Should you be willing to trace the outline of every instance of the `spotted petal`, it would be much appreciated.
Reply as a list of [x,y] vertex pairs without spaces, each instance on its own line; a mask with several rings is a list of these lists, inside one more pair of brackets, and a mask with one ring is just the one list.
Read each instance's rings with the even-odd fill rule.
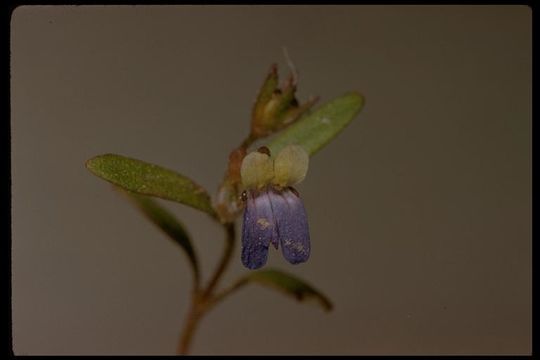
[[310,242],[309,231],[306,212],[301,199],[298,195],[289,188],[287,188],[282,191],[273,190],[269,192],[272,205],[273,212],[277,227],[277,232],[281,245],[283,255],[287,261],[293,264],[301,263],[308,260],[310,253]]
[[244,213],[242,235],[242,262],[248,269],[256,269],[262,267],[267,262],[268,248],[271,241],[277,249],[277,239],[278,239],[276,226],[271,204],[270,199],[266,191],[258,191],[254,190],[247,192],[247,201]]

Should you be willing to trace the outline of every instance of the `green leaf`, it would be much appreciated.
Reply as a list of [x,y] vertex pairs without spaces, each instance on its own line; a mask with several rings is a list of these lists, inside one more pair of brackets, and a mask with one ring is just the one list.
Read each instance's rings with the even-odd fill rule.
[[362,109],[364,102],[363,96],[356,92],[352,92],[326,103],[313,111],[313,112],[303,116],[299,120],[288,127],[282,132],[277,134],[275,138],[271,139],[267,145],[273,155],[277,154],[281,149],[290,144],[295,144],[300,145],[311,155],[315,154],[320,149],[327,144],[347,126]]
[[316,300],[323,308],[326,312],[332,310],[333,306],[329,299],[319,291],[304,281],[294,276],[278,270],[269,269],[252,272],[243,279],[246,282],[252,282],[277,289],[284,292],[300,301],[310,300]]
[[214,217],[216,216],[209,196],[205,189],[198,185],[188,178],[177,173],[159,166],[119,155],[111,154],[106,154],[92,158],[86,162],[86,167],[94,174],[126,190],[145,195],[153,196],[181,203],[203,211]]
[[195,281],[198,282],[199,276],[199,269],[198,262],[195,251],[192,245],[188,234],[181,223],[167,210],[161,206],[154,200],[150,197],[123,190],[121,188],[117,188],[122,194],[126,195],[131,202],[153,223],[157,226],[176,243],[182,248],[188,257],[191,266],[194,273]]

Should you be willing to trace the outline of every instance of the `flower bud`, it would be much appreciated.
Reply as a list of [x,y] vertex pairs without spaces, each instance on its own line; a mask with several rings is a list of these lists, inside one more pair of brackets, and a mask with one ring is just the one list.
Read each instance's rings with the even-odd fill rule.
[[261,88],[252,112],[251,136],[255,138],[259,138],[267,136],[281,129],[295,121],[315,103],[317,99],[313,98],[300,106],[295,96],[296,90],[296,78],[291,74],[281,89],[277,87],[278,83],[277,65],[273,64]]

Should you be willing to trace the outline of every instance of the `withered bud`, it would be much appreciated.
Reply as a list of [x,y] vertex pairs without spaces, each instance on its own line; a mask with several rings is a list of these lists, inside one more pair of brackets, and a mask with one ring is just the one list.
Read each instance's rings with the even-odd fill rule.
[[300,104],[295,96],[296,90],[296,77],[292,74],[288,76],[281,88],[278,88],[278,79],[277,66],[273,64],[260,90],[252,111],[251,136],[255,138],[262,138],[282,129],[296,120],[304,113],[315,103],[316,99],[312,99],[304,104]]

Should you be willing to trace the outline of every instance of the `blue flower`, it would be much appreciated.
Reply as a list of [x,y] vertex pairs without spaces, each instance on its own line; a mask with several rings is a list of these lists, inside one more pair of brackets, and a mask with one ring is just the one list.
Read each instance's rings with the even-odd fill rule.
[[309,156],[300,146],[290,145],[282,150],[274,160],[270,158],[268,148],[262,148],[258,151],[249,154],[245,157],[241,167],[242,183],[246,189],[242,195],[245,205],[242,234],[242,262],[248,269],[256,269],[265,265],[267,261],[269,244],[272,244],[277,250],[280,244],[284,258],[292,264],[306,262],[310,254],[310,239],[306,212],[298,192],[291,186],[303,180],[307,172]]

